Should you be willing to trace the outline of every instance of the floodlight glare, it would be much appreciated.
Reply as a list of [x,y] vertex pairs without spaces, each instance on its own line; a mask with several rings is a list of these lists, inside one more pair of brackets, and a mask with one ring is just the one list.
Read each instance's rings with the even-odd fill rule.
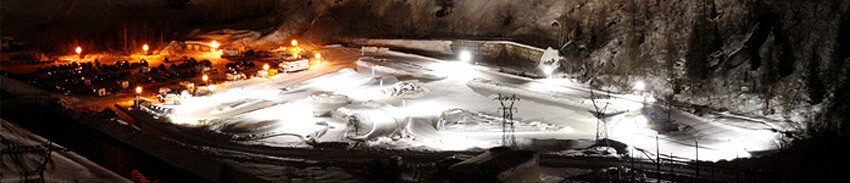
[[543,66],[543,71],[547,76],[552,74],[554,70],[551,66],[547,65],[545,66]]
[[642,81],[639,81],[635,82],[635,83],[633,87],[634,90],[639,91],[643,91],[645,88],[645,83]]
[[459,59],[464,62],[468,62],[472,59],[472,55],[471,54],[469,51],[464,50],[462,51],[461,51],[459,55]]

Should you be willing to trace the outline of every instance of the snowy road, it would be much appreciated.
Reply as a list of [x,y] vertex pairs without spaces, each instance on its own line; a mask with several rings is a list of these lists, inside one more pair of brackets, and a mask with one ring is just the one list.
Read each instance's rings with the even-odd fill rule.
[[[564,79],[531,79],[495,72],[485,67],[454,61],[439,60],[396,52],[387,52],[373,56],[383,61],[356,61],[357,70],[347,69],[350,65],[343,63],[327,65],[322,68],[272,77],[233,82],[217,86],[213,95],[183,99],[180,105],[163,105],[174,110],[164,120],[183,127],[187,130],[224,134],[233,137],[232,141],[248,141],[252,144],[285,147],[305,147],[306,142],[350,142],[361,141],[371,147],[390,149],[452,151],[500,146],[502,137],[498,101],[494,100],[497,94],[515,94],[522,99],[517,102],[515,118],[517,143],[521,146],[555,152],[569,147],[542,147],[537,141],[562,141],[580,139],[593,139],[596,134],[596,120],[590,112],[594,109],[590,96],[590,90],[583,84]],[[777,134],[771,131],[770,123],[744,118],[733,118],[727,115],[710,115],[700,117],[676,110],[672,117],[679,123],[687,126],[684,131],[658,135],[661,155],[695,159],[695,140],[699,139],[699,159],[712,161],[750,156],[747,151],[771,150],[777,147]],[[610,138],[630,145],[646,153],[645,157],[654,158],[656,133],[644,127],[651,113],[659,111],[650,97],[627,94],[612,94],[609,100],[597,100],[597,104],[610,103],[606,113],[616,113],[608,123],[608,133]],[[350,58],[360,53],[351,52],[345,57]],[[252,148],[246,146],[245,151],[250,152]]]

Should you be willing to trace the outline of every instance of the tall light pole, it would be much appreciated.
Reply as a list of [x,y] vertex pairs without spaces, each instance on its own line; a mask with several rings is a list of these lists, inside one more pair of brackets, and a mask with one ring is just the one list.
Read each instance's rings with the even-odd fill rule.
[[265,76],[269,78],[270,78],[270,71],[269,73],[270,65],[267,63],[263,65],[263,71],[265,72]]
[[314,56],[314,60],[315,58],[316,62],[315,66],[317,67],[321,65],[322,65],[322,55],[319,53],[315,53]]
[[696,171],[695,169],[697,179],[701,178],[700,177],[700,173],[699,150],[699,145],[698,138],[695,138],[695,153],[696,167]]
[[294,48],[290,49],[290,53],[297,59],[300,59],[301,55],[300,57],[301,49],[296,45],[298,45],[298,41],[297,40],[293,40],[292,39],[291,44],[293,47]]
[[143,88],[141,86],[137,86],[135,89],[135,94],[136,92],[135,99],[135,106],[137,107],[139,106],[139,102],[140,96],[142,92]]
[[660,182],[661,180],[661,169],[660,165],[661,161],[660,156],[660,152],[658,136],[657,132],[655,136],[656,148],[656,164],[657,182]]
[[83,58],[81,54],[83,50],[82,49],[80,46],[77,46],[75,50],[76,54],[78,54],[79,61],[80,60]]
[[464,50],[460,52],[459,56],[459,60],[468,63],[471,59],[472,61],[472,54],[468,51]]
[[212,50],[212,52],[216,52],[218,48],[220,45],[220,44],[216,42],[218,41],[212,41],[210,45],[212,48],[211,52]]
[[545,65],[543,69],[544,73],[546,76],[546,78],[550,78],[552,74],[555,69],[552,67],[548,65]]

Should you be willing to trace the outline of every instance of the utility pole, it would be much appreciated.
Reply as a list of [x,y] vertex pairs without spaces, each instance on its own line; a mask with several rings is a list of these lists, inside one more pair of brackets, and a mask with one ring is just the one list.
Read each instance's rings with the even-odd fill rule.
[[632,150],[630,151],[629,152],[629,156],[632,161],[632,182],[634,182],[637,178],[637,172],[635,172],[635,155],[634,157],[635,151],[635,146],[632,146]]
[[674,163],[673,153],[671,151],[670,153],[670,157],[669,155],[670,161],[669,159],[670,165],[670,172],[671,182],[676,182],[675,180]]
[[659,143],[658,139],[658,135],[656,133],[655,137],[656,145],[656,166],[657,176],[656,181],[660,183],[661,179],[660,157]]
[[700,169],[699,164],[700,166],[699,157],[699,147],[698,138],[696,138],[695,141],[695,147],[696,157],[695,155],[696,169],[695,171],[696,175],[698,181],[700,177]]
[[[736,156],[735,161],[737,162],[734,162],[735,166],[736,178],[736,183],[739,182],[740,182],[740,169],[739,164],[740,164],[738,151],[739,151],[736,147]],[[740,145],[739,146],[740,148]]]
[[514,135],[515,130],[514,125],[513,114],[516,109],[514,105],[516,101],[521,100],[514,95],[516,94],[511,94],[510,96],[506,95],[498,94],[498,97],[494,100],[499,100],[501,107],[499,108],[502,112],[502,145],[506,147],[516,148],[516,139]]

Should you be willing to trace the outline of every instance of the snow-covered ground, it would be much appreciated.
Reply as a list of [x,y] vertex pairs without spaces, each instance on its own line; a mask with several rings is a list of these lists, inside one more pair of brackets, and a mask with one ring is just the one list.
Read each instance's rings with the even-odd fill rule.
[[[545,147],[541,141],[561,141],[581,139],[595,139],[597,119],[591,113],[594,109],[589,89],[586,85],[566,79],[532,79],[495,72],[483,67],[457,61],[447,61],[390,51],[374,56],[380,58],[356,62],[357,70],[347,68],[315,78],[303,81],[296,78],[315,76],[314,70],[216,85],[214,94],[183,99],[176,105],[161,105],[165,108],[171,108],[171,112],[161,114],[163,120],[191,130],[224,135],[232,141],[283,147],[307,147],[314,142],[364,142],[368,146],[379,148],[434,151],[479,149],[499,146],[502,142],[500,104],[494,99],[499,94],[513,94],[522,99],[515,104],[517,110],[515,114],[517,144],[521,147],[558,151],[570,147]],[[614,114],[607,123],[609,138],[626,143],[643,152],[641,157],[654,158],[657,135],[661,154],[695,159],[695,140],[699,140],[699,159],[712,161],[750,156],[748,151],[772,150],[778,147],[778,134],[770,130],[776,128],[772,122],[729,115],[709,115],[700,117],[681,111],[673,111],[672,117],[684,127],[683,131],[659,135],[644,126],[654,113],[661,113],[651,96],[627,94],[611,94],[610,98],[596,100],[598,106],[607,106],[605,113]],[[599,96],[605,92],[594,91]]]
[[[45,167],[44,174],[44,182],[130,182],[130,181],[110,171],[71,151],[53,151],[48,162]],[[45,158],[42,153],[25,153],[21,154],[4,154],[0,155],[0,182],[18,182],[28,179],[38,179],[38,175],[23,177],[22,173],[28,171],[36,170]],[[14,146],[35,146],[44,145],[49,141],[5,120],[0,120],[0,138],[2,138],[2,143],[0,143],[0,149],[12,151]],[[56,144],[51,145],[61,149],[61,146]]]

